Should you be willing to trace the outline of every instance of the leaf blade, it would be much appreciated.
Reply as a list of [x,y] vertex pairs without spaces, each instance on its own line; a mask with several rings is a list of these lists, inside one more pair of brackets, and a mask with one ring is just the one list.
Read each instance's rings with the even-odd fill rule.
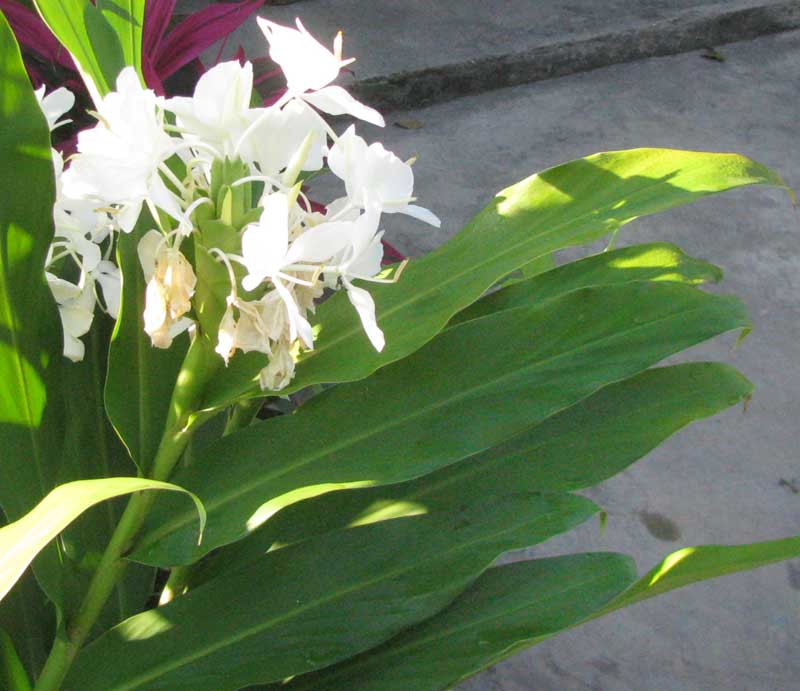
[[442,512],[332,533],[264,556],[261,560],[178,598],[168,605],[124,622],[81,652],[67,679],[67,686],[88,691],[132,691],[136,689],[182,691],[223,691],[254,683],[280,680],[298,672],[323,666],[384,640],[409,624],[440,610],[491,564],[499,553],[532,542],[537,542],[589,518],[598,508],[583,497],[519,495],[494,499],[455,513]]
[[[598,239],[637,218],[694,201],[708,195],[752,184],[786,187],[778,175],[750,159],[737,155],[658,149],[638,149],[597,154],[546,170],[504,190],[457,235],[440,248],[408,265],[399,284],[388,286],[371,286],[378,322],[386,337],[386,346],[380,354],[372,348],[345,296],[337,294],[318,308],[319,337],[313,351],[305,352],[297,367],[296,377],[284,394],[316,383],[352,381],[365,377],[377,369],[408,355],[436,335],[453,315],[476,300],[499,279],[538,258],[556,250]],[[225,376],[217,379],[207,392],[205,406],[214,407],[228,404],[244,392],[256,396],[259,392],[254,380],[264,359],[251,354],[234,358]]]
[[[491,447],[584,398],[609,383],[629,377],[673,353],[719,333],[749,324],[737,300],[706,294],[681,284],[634,284],[579,290],[541,305],[505,311],[450,329],[412,356],[359,383],[337,387],[317,396],[291,416],[277,418],[228,436],[211,446],[174,480],[203,496],[210,518],[205,544],[195,549],[182,533],[188,517],[175,508],[156,507],[148,522],[149,530],[133,553],[133,558],[152,564],[187,563],[214,548],[245,536],[279,509],[298,500],[356,483],[375,485],[399,482],[428,473]],[[265,464],[264,450],[270,448],[271,463]],[[490,420],[483,411],[494,411]]]
[[201,529],[205,519],[202,503],[191,493],[175,485],[142,478],[104,478],[104,479],[75,481],[56,487],[31,511],[21,518],[0,528],[0,600],[4,597],[13,586],[36,555],[60,532],[87,509],[102,501],[133,492],[156,489],[177,491],[191,495],[201,519]]

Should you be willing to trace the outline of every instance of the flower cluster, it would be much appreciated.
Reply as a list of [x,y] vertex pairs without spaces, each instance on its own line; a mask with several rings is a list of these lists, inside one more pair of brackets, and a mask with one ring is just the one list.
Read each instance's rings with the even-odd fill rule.
[[[344,289],[375,349],[382,350],[384,341],[370,293],[354,281],[395,281],[400,269],[389,278],[382,271],[381,215],[401,212],[437,226],[439,221],[431,212],[414,204],[412,168],[378,143],[368,144],[352,125],[338,136],[323,115],[347,115],[382,127],[383,117],[332,83],[350,59],[342,59],[342,36],[336,36],[332,51],[320,45],[297,20],[296,30],[259,19],[271,56],[286,76],[286,92],[270,107],[253,107],[253,71],[250,63],[223,62],[201,76],[192,97],[162,98],[143,88],[133,68],[125,68],[117,79],[116,90],[96,102],[97,125],[78,134],[78,152],[63,172],[55,154],[58,195],[55,210],[56,236],[48,263],[48,279],[60,309],[65,332],[65,354],[76,361],[84,355],[80,337],[89,329],[97,302],[114,317],[119,306],[119,271],[110,259],[117,233],[137,232],[139,258],[146,282],[144,328],[155,347],[167,348],[181,331],[198,328],[214,340],[216,351],[227,363],[236,352],[258,351],[268,357],[259,379],[264,390],[281,390],[291,381],[299,351],[315,347],[309,314],[326,291]],[[326,168],[344,183],[345,194],[324,206],[310,202],[303,190],[303,181]],[[218,313],[197,306],[197,283],[218,287],[220,282],[202,274],[210,269],[198,257],[204,256],[227,277]],[[51,103],[56,91],[41,102],[52,126],[70,103],[60,102],[61,112]]]

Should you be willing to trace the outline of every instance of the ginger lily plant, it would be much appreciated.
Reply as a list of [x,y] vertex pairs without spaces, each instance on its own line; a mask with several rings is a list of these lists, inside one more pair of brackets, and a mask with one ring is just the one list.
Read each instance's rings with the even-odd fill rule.
[[[444,690],[518,649],[597,616],[691,582],[799,555],[800,537],[744,546],[688,548],[670,556],[640,581],[624,554],[583,554],[491,567],[501,553],[539,543],[592,517],[599,507],[573,492],[617,474],[675,431],[749,397],[752,385],[728,365],[702,362],[653,368],[666,357],[723,332],[750,328],[740,301],[700,290],[704,282],[720,280],[719,269],[664,243],[628,246],[555,267],[552,252],[611,234],[635,218],[748,184],[784,186],[777,174],[739,155],[648,149],[603,153],[549,169],[504,190],[453,239],[425,258],[383,268],[382,228],[398,212],[438,226],[435,214],[416,204],[412,167],[384,148],[325,120],[335,114],[382,125],[382,116],[332,83],[347,63],[339,35],[327,49],[304,30],[259,20],[272,58],[286,75],[286,91],[270,106],[253,106],[252,67],[236,62],[219,64],[201,77],[192,97],[165,98],[144,87],[140,33],[145,2],[40,2],[37,8],[74,60],[94,96],[95,125],[78,134],[78,153],[66,161],[50,150],[48,134],[71,101],[67,92],[33,94],[9,26],[0,18],[0,137],[4,198],[0,211],[0,505],[6,525],[0,529],[0,681],[8,691],[309,689]],[[325,170],[343,182],[343,194],[322,206],[309,202],[302,183]],[[108,500],[131,494],[125,509]]]

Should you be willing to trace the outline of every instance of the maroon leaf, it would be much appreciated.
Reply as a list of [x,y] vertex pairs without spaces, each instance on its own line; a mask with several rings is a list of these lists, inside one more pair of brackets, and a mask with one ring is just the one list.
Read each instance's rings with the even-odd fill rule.
[[63,67],[72,70],[76,69],[74,63],[69,54],[61,45],[38,15],[14,0],[0,0],[0,9],[5,15],[18,41],[25,50],[32,51],[48,61],[58,63]]
[[145,7],[145,16],[143,29],[142,50],[143,56],[153,56],[157,54],[158,49],[167,30],[175,8],[176,0],[147,0]]
[[188,17],[171,31],[160,43],[156,50],[155,69],[163,81],[179,69],[197,58],[209,47],[235,30],[258,9],[263,5],[265,0],[247,0],[243,2],[212,5]]

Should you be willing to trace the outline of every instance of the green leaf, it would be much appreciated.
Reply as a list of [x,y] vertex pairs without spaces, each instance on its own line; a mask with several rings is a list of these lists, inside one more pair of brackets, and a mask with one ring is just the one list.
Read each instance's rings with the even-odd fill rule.
[[17,653],[12,640],[6,632],[0,629],[0,690],[5,691],[31,691],[31,685],[24,667]]
[[0,629],[5,630],[12,640],[23,664],[30,678],[36,678],[44,664],[52,645],[56,628],[56,608],[50,603],[31,572],[26,572],[0,603]]
[[800,556],[800,536],[743,545],[709,545],[683,548],[671,554],[626,591],[613,600],[592,618],[617,610],[695,582],[751,569]]
[[470,584],[502,552],[534,543],[575,526],[595,513],[598,508],[585,499],[568,495],[516,495],[500,498],[453,513],[435,513],[333,533],[264,555],[259,561],[184,595],[166,606],[132,617],[80,652],[64,686],[85,691],[190,691],[224,691],[259,682],[264,683],[323,667],[386,640],[404,628],[439,611]]
[[627,380],[607,386],[585,400],[498,446],[465,462],[481,468],[481,475],[493,476],[499,473],[510,473],[542,491],[571,491],[595,485],[617,474],[648,453],[681,428],[697,420],[711,416],[748,398],[753,390],[752,384],[732,367],[718,363],[688,363],[675,366],[651,369]]
[[432,511],[447,510],[479,500],[481,496],[519,491],[563,491],[585,488],[615,475],[652,450],[673,433],[693,421],[715,414],[749,395],[753,386],[732,368],[722,364],[692,363],[648,370],[626,380],[611,385],[493,449],[414,480],[398,484],[332,492],[288,506],[245,539],[221,548],[190,570],[192,587],[260,557],[275,545],[289,544],[338,529]]
[[719,282],[723,276],[720,269],[704,261],[690,257],[677,247],[666,243],[652,243],[628,247],[591,256],[539,274],[529,279],[515,282],[482,298],[454,316],[449,326],[485,316],[494,312],[550,299],[581,288],[603,285],[616,285],[638,281],[670,281],[696,285],[708,282]]
[[189,492],[175,485],[141,478],[105,478],[107,479],[77,481],[58,486],[47,495],[34,509],[21,518],[0,529],[0,600],[7,594],[37,554],[68,525],[87,509],[104,500],[139,491],[157,489],[177,491],[189,494],[193,499],[197,510],[201,517],[201,534],[205,519],[205,513],[201,502]]
[[624,555],[605,553],[573,555],[515,563],[490,569],[442,612],[400,634],[383,645],[330,668],[299,677],[287,684],[271,686],[269,690],[302,691],[443,691],[472,675],[496,663],[522,647],[533,645],[584,620],[618,594],[634,580],[636,573],[632,560]]
[[[315,383],[355,381],[419,348],[441,330],[453,315],[472,303],[501,278],[554,250],[595,240],[637,218],[691,202],[714,193],[756,183],[786,187],[776,173],[740,155],[657,149],[639,149],[599,154],[551,168],[500,192],[461,232],[436,251],[410,263],[398,284],[369,286],[375,300],[378,323],[386,335],[386,346],[380,354],[372,348],[347,297],[339,293],[318,308],[319,337],[313,351],[305,352],[297,368],[296,377],[284,394]],[[206,407],[221,407],[237,399],[242,392],[258,395],[255,379],[265,359],[255,353],[234,357],[225,375],[217,378],[206,394]]]
[[[83,361],[65,366],[65,409],[69,424],[62,454],[62,471],[59,476],[59,484],[75,480],[136,475],[136,470],[124,446],[118,438],[105,413],[103,395],[110,338],[114,323],[107,315],[97,314],[89,333],[85,337],[85,355]],[[75,609],[83,599],[95,570],[122,513],[123,505],[119,502],[106,502],[101,509],[84,513],[62,533],[59,542],[65,549],[61,572],[65,590],[64,606],[67,616],[75,613]],[[97,623],[96,629],[104,630],[142,609],[152,591],[154,576],[152,569],[131,565],[124,572]]]
[[117,255],[122,277],[122,291],[120,312],[110,348],[108,370],[105,392],[105,403],[109,418],[133,459],[144,472],[149,469],[158,449],[170,411],[170,404],[178,375],[188,349],[189,338],[185,335],[178,336],[169,349],[154,348],[144,330],[143,316],[146,284],[137,253],[138,241],[152,225],[149,215],[145,212],[133,232],[119,234]]
[[97,0],[96,6],[117,34],[123,55],[124,64],[135,68],[138,74],[142,77],[142,36],[145,8],[145,0]]
[[[34,0],[34,4],[50,30],[67,49],[76,63],[93,98],[107,94],[115,88],[116,77],[126,64],[124,52],[117,31],[106,15],[88,0]],[[115,27],[122,27],[117,18]]]
[[[62,330],[57,308],[45,280],[44,269],[45,258],[53,233],[52,210],[55,192],[48,126],[31,88],[16,41],[4,17],[0,14],[0,157],[3,163],[0,175],[3,197],[0,207],[0,383],[0,505],[10,521],[14,520],[32,508],[56,483],[64,432]],[[59,556],[54,546],[37,561],[37,576],[54,602],[60,602]]]
[[586,397],[606,385],[635,374],[667,356],[720,333],[749,324],[741,304],[733,298],[708,295],[685,285],[669,283],[635,283],[584,289],[540,305],[507,310],[448,330],[413,356],[392,365],[363,382],[335,387],[318,395],[292,415],[257,424],[212,444],[196,457],[191,467],[175,475],[175,481],[201,495],[209,511],[209,526],[203,545],[195,547],[189,531],[192,517],[179,507],[161,501],[148,518],[147,531],[132,556],[147,563],[172,565],[192,561],[212,549],[244,537],[281,508],[299,500],[346,486],[373,486],[412,479],[492,447]]

